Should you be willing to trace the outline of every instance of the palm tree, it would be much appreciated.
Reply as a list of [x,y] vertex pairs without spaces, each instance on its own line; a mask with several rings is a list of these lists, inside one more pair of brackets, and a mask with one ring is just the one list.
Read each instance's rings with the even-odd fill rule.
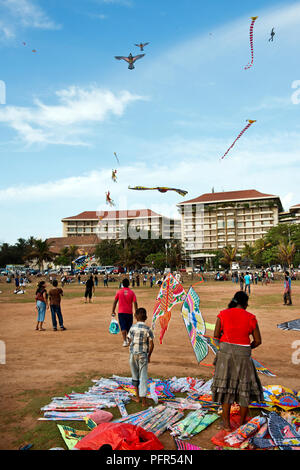
[[296,250],[296,247],[294,243],[290,242],[286,243],[282,242],[280,242],[278,248],[278,256],[281,261],[284,265],[288,265],[289,269],[290,270]]
[[36,259],[38,263],[40,271],[42,271],[44,261],[52,261],[55,256],[50,250],[50,247],[47,241],[48,240],[37,239],[34,243],[33,249],[31,250],[27,256],[27,259],[32,259],[30,260]]
[[241,255],[244,262],[246,262],[251,265],[253,263],[254,255],[254,249],[253,245],[246,243],[245,244],[241,252]]
[[237,248],[230,245],[226,246],[222,249],[222,251],[223,256],[220,260],[221,262],[230,266],[230,271],[232,274],[232,264],[236,259],[237,252]]
[[262,261],[262,256],[265,251],[272,246],[271,242],[266,241],[266,239],[265,238],[261,238],[257,240],[256,240],[254,244],[254,247],[253,254],[255,257],[256,264],[263,264]]

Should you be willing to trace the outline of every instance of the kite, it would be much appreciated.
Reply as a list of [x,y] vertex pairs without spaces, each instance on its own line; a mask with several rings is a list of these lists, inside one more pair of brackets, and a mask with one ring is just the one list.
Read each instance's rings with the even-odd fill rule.
[[230,150],[235,144],[236,142],[243,134],[256,120],[247,120],[248,124],[245,127],[240,133],[233,143],[232,144],[227,150],[223,156],[220,158],[223,159],[227,155]]
[[128,187],[128,189],[135,190],[142,190],[140,191],[147,190],[157,190],[162,193],[166,193],[168,191],[174,191],[178,193],[182,196],[185,196],[188,192],[184,190],[174,188],[164,187],[150,187],[137,186],[133,187]]
[[252,21],[250,27],[250,39],[251,57],[251,62],[249,62],[247,66],[244,67],[245,70],[250,68],[251,66],[252,68],[254,56],[253,55],[253,30],[254,24],[256,20],[259,17],[255,16],[257,17],[251,17]]
[[115,204],[113,200],[112,200],[110,196],[110,192],[108,190],[106,194],[105,192],[106,196],[106,203],[110,205],[111,206],[115,206]]
[[270,34],[269,42],[272,41],[273,43],[273,39],[275,35],[274,28],[275,27],[273,27]]
[[116,153],[117,152],[114,152],[114,156],[115,156],[118,163],[119,165],[120,163],[118,157]]
[[282,323],[277,325],[278,328],[284,330],[291,330],[300,331],[300,319],[298,319],[294,320],[285,322]]
[[181,313],[189,336],[192,346],[196,356],[197,362],[199,363],[207,356],[208,352],[208,346],[206,342],[202,337],[205,333],[205,323],[200,310],[200,300],[198,295],[192,287],[189,290],[182,307]]
[[171,310],[175,305],[184,301],[186,297],[186,293],[183,287],[176,279],[170,272],[162,284],[158,295],[155,304],[153,314],[152,324],[152,328],[154,331],[156,319],[159,318],[161,327],[160,340],[160,344],[162,344],[162,340],[165,333],[167,329],[171,316]]
[[131,52],[128,57],[122,56],[115,56],[115,59],[120,60],[124,60],[129,64],[128,69],[132,70],[132,69],[136,68],[134,66],[135,61],[139,60],[140,59],[146,55],[144,54],[140,54],[136,56],[132,56]]
[[135,44],[135,46],[139,47],[141,51],[144,51],[144,47],[148,45],[150,43],[148,42],[145,43]]
[[34,49],[31,51],[34,53],[38,52]]
[[117,170],[112,170],[112,180],[115,182],[117,182]]

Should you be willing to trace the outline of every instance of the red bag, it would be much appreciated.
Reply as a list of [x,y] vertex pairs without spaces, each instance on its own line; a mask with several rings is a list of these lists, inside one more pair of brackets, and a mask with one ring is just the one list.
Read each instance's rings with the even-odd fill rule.
[[146,431],[140,427],[127,423],[102,423],[95,428],[75,445],[74,449],[85,450],[99,450],[101,446],[107,444],[111,446],[113,450],[162,450],[164,447],[156,436],[151,432]]

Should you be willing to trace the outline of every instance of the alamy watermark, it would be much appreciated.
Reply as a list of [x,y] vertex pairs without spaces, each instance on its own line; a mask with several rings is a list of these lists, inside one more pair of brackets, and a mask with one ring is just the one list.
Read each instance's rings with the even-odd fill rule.
[[291,348],[296,350],[292,353],[292,363],[295,365],[299,365],[300,363],[300,340],[295,340],[292,344]]
[[4,81],[0,80],[0,104],[5,105],[6,103],[6,85]]
[[5,365],[6,363],[6,346],[5,342],[0,340],[0,365]]
[[291,99],[292,103],[298,105],[296,104],[300,104],[300,80],[294,80],[292,83],[291,87],[297,90],[292,94]]

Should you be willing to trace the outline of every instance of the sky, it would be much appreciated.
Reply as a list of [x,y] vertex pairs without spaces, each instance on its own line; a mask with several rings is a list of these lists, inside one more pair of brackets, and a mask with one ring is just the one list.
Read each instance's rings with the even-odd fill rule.
[[[0,0],[0,52],[1,56],[0,89],[0,144],[1,166],[0,191],[0,242],[15,243],[18,238],[62,236],[61,219],[88,210],[111,210],[105,200],[105,193],[109,190],[117,210],[149,208],[168,217],[179,217],[176,204],[208,192],[252,189],[279,196],[285,209],[300,203],[299,186],[300,138],[300,76],[299,63],[300,1],[254,0],[250,1],[154,0]],[[168,193],[132,191],[127,186],[167,186],[186,190],[189,194],[184,198],[173,192]],[[115,56],[141,53],[135,44],[149,42],[144,51],[145,56],[136,62],[134,70],[128,70],[127,62],[115,60]],[[249,30],[252,16],[258,16],[254,26],[254,64],[249,70],[244,70],[250,59]],[[256,120],[222,161],[222,156],[247,123],[247,119]],[[117,184],[111,180],[112,169],[117,169]],[[275,31],[274,42],[269,41],[272,26]],[[114,151],[118,155],[120,166],[116,161]]]

